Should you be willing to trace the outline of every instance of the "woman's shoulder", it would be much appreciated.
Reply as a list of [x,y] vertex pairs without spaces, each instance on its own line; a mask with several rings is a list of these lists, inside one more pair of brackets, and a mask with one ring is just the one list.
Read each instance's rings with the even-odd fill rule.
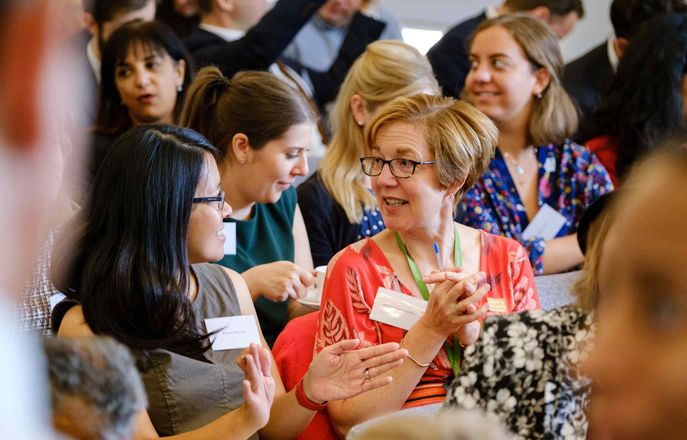
[[487,257],[492,256],[497,253],[503,255],[518,257],[522,256],[527,259],[527,254],[523,246],[517,241],[511,238],[500,235],[489,233],[483,230],[478,230],[482,238],[483,252]]
[[359,267],[366,266],[370,264],[378,264],[382,258],[383,252],[375,241],[369,236],[347,246],[335,254],[330,261],[328,266],[331,268],[343,265],[350,267]]
[[580,144],[575,142],[570,139],[566,139],[563,143],[551,146],[559,161],[571,161],[580,165],[589,165],[593,160],[594,156],[591,149],[586,145]]
[[65,300],[63,305],[69,307],[64,307],[60,319],[54,320],[53,329],[54,333],[62,337],[75,337],[73,338],[92,336],[93,332],[86,322],[83,312],[82,306],[77,302],[69,300]]

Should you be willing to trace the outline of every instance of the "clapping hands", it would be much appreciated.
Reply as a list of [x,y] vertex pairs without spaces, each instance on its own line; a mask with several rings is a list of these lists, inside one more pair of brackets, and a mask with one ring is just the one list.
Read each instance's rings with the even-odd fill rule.
[[453,334],[457,334],[460,343],[464,345],[473,343],[479,333],[479,320],[488,312],[488,303],[478,307],[477,303],[490,291],[491,286],[483,282],[487,276],[482,272],[467,275],[456,269],[433,273],[424,279],[425,283],[435,285],[429,300],[427,308],[421,319],[424,325],[443,337]]
[[258,344],[251,344],[249,348],[245,349],[237,360],[237,363],[244,373],[246,378],[243,382],[243,397],[244,401],[242,408],[246,415],[249,422],[255,425],[256,430],[265,426],[269,420],[270,412],[274,397],[275,383],[271,375],[271,359],[269,351]]
[[303,384],[306,394],[312,401],[319,402],[344,399],[353,397],[363,392],[378,388],[391,383],[392,379],[386,372],[401,365],[408,352],[400,347],[398,343],[389,343],[359,348],[361,344],[359,340],[344,340],[327,347],[315,356],[303,380]]

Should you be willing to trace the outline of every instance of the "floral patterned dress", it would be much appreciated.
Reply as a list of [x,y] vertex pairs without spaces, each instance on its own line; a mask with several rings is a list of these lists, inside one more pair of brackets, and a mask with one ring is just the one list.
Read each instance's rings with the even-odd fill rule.
[[[536,151],[538,166],[538,202],[540,207],[547,203],[566,218],[566,222],[556,236],[561,237],[576,232],[578,224],[587,207],[603,194],[614,189],[608,173],[596,157],[588,148],[566,140],[563,144],[538,147]],[[529,223],[526,211],[503,156],[498,149],[488,169],[465,195],[458,205],[455,218],[457,222],[495,234],[503,235],[518,240],[527,249],[534,272],[538,275],[543,273],[543,263],[542,258],[545,246],[545,240],[539,236],[529,240],[523,239],[522,235]]]
[[[320,352],[324,347],[345,339],[356,338],[375,344],[390,342],[399,342],[404,337],[406,330],[371,320],[370,315],[379,286],[409,295],[416,296],[411,290],[401,283],[383,252],[372,239],[366,238],[347,247],[336,255],[329,264],[324,286],[314,352]],[[481,300],[480,305],[492,298],[505,305],[503,312],[507,313],[540,308],[531,267],[524,248],[513,240],[480,231],[482,247],[480,269],[487,274],[487,281],[491,286],[490,292]],[[446,350],[442,348],[405,403],[404,408],[442,402],[446,393],[446,386],[454,376]]]
[[464,363],[459,376],[452,384],[447,396],[445,406],[472,409],[479,408],[503,422],[520,439],[586,439],[587,421],[584,412],[589,399],[590,381],[579,374],[577,367],[590,350],[595,328],[592,316],[571,305],[545,312],[539,311],[485,319],[481,339],[475,345],[465,348]]

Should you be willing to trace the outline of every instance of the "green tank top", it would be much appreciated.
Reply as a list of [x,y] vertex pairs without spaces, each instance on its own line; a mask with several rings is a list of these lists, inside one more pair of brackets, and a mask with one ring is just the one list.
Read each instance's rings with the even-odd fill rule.
[[[297,201],[296,189],[292,187],[285,191],[277,202],[272,204],[255,204],[253,211],[253,215],[250,219],[245,221],[228,218],[223,221],[236,223],[236,255],[227,255],[218,263],[241,273],[255,266],[280,261],[294,261],[294,241],[292,229]],[[263,334],[268,344],[272,346],[277,337],[288,321],[288,315],[287,302],[276,303],[261,297],[254,303]]]

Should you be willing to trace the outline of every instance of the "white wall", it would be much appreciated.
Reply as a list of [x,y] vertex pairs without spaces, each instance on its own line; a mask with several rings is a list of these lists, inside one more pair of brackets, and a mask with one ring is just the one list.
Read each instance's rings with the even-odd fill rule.
[[[382,4],[396,14],[403,22],[405,26],[429,29],[446,30],[456,23],[477,14],[490,4],[500,4],[499,0],[382,0]],[[606,39],[611,32],[611,27],[609,17],[609,7],[612,0],[584,0],[585,16],[583,20],[579,22],[572,33],[562,40],[561,45],[564,57],[568,60],[575,58]]]

